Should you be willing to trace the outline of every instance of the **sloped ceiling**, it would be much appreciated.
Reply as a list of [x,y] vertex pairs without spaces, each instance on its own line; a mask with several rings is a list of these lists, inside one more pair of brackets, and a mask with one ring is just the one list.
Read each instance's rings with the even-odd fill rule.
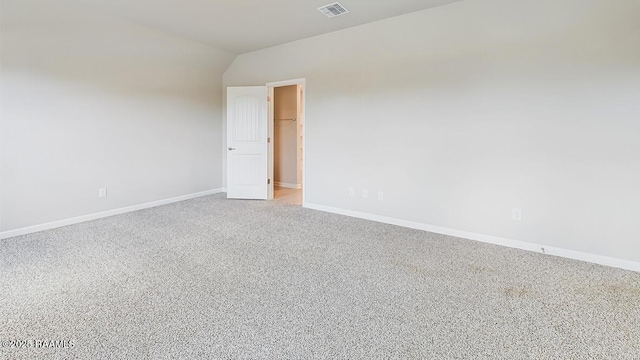
[[77,3],[105,12],[122,17],[160,31],[194,40],[234,54],[240,54],[371,22],[395,16],[455,2],[461,0],[340,0],[351,13],[330,19],[321,14],[316,8],[335,1],[329,0],[73,0]]

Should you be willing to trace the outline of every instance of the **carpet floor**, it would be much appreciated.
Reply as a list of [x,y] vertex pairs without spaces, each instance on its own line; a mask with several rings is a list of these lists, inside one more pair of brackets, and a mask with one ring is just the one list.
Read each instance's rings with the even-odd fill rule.
[[0,241],[0,358],[15,359],[65,358],[116,359],[208,358],[215,359],[577,359],[640,359],[640,274],[601,266],[310,210],[275,202],[233,201],[215,195]]

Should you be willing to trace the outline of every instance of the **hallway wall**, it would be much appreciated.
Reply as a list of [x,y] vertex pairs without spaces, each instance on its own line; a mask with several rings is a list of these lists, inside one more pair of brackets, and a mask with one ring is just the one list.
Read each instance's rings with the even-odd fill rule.
[[[297,100],[297,85],[290,85],[292,86],[278,87],[274,89],[274,117],[275,121],[274,128],[274,180],[276,185],[295,186],[299,185],[298,166],[298,154],[297,150],[298,144],[298,134],[297,129],[298,125]],[[287,120],[295,118],[296,121]]]

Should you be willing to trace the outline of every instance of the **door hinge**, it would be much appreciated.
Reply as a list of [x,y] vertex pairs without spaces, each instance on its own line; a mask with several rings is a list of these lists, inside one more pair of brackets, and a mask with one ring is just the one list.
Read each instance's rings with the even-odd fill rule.
[[272,138],[268,137],[268,143],[271,143],[271,139]]
[[270,102],[271,101],[271,97],[269,96],[267,96],[267,101]]
[[271,183],[271,179],[268,179],[267,184],[270,185]]

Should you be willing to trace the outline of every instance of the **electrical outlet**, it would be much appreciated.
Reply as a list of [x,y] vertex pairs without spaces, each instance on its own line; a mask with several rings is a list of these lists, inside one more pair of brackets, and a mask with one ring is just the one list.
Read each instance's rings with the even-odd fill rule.
[[349,197],[355,197],[355,189],[353,187],[349,187],[351,188],[348,188]]
[[521,221],[522,219],[522,210],[518,208],[513,208],[512,211],[512,219],[515,221]]
[[378,200],[380,201],[384,200],[384,193],[381,191],[379,191],[378,194]]
[[98,196],[99,198],[106,197],[107,197],[107,188],[100,188],[98,191]]
[[368,191],[367,189],[363,189],[362,192],[362,197],[366,199],[367,197],[368,199]]

